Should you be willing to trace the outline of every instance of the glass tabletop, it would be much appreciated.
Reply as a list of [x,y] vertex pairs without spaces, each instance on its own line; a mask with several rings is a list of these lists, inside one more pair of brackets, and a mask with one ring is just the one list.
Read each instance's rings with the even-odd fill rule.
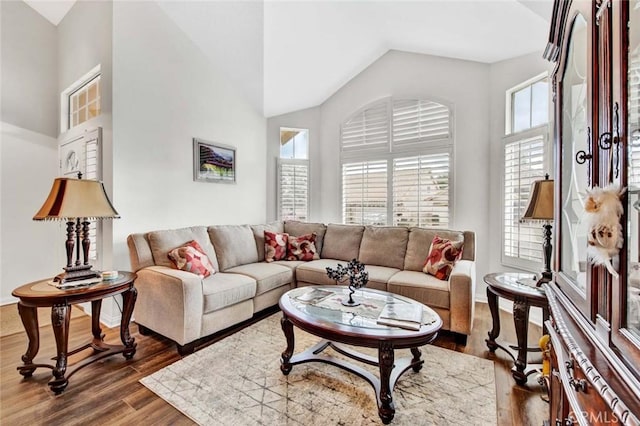
[[382,291],[363,289],[354,291],[353,298],[356,302],[360,302],[359,306],[344,306],[341,301],[349,299],[349,291],[347,287],[337,286],[329,287],[301,287],[290,291],[285,295],[293,307],[299,311],[318,320],[352,327],[373,329],[388,330],[393,327],[377,324],[378,317],[386,304],[416,304],[422,307],[423,314],[422,325],[432,325],[437,323],[441,320],[432,309],[416,301],[405,297]]
[[536,287],[537,278],[531,273],[525,273],[505,272],[503,273],[497,273],[489,274],[485,277],[485,281],[489,285],[509,291],[536,297],[545,297],[545,295],[543,287]]

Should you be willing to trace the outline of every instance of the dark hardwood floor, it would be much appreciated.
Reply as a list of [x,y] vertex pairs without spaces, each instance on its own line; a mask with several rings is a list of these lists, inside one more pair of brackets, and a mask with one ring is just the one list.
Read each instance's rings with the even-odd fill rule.
[[[167,425],[194,424],[189,419],[140,384],[138,380],[179,359],[175,346],[169,341],[156,335],[144,336],[139,333],[136,325],[132,323],[131,330],[138,344],[136,353],[132,361],[126,361],[120,354],[95,363],[79,371],[70,378],[68,388],[61,395],[55,396],[46,385],[52,375],[49,369],[38,369],[30,379],[23,379],[16,369],[27,346],[27,338],[24,332],[0,338],[0,424],[11,425],[137,424],[141,425],[156,424]],[[446,334],[439,336],[435,345],[495,361],[498,425],[541,425],[548,414],[548,404],[541,400],[542,390],[532,374],[526,387],[517,386],[510,375],[512,360],[500,350],[495,354],[488,353],[484,340],[491,325],[491,317],[487,304],[477,303],[473,334],[469,338],[466,346],[456,345],[454,336]],[[83,344],[90,335],[91,322],[88,316],[71,319],[69,343],[70,348]],[[55,345],[50,326],[41,328],[41,345],[37,359],[55,354]],[[501,341],[516,342],[512,316],[501,311],[502,330]],[[106,342],[119,342],[119,329],[104,329]],[[537,346],[541,328],[532,325],[529,332],[531,345]],[[69,361],[70,368],[83,356],[79,354],[71,357]]]

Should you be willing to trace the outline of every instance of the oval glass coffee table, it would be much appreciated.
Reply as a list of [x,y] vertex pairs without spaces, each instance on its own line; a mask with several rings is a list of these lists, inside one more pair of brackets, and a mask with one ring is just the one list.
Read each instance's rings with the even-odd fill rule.
[[[349,297],[348,287],[339,286],[313,287],[294,288],[283,295],[279,303],[283,313],[281,325],[288,344],[281,357],[281,371],[287,376],[294,365],[309,362],[322,362],[336,366],[362,377],[372,385],[376,393],[379,416],[385,425],[391,422],[395,414],[392,392],[399,377],[411,367],[416,373],[421,369],[424,362],[421,358],[421,352],[418,348],[433,341],[442,326],[442,319],[430,308],[409,298],[378,290],[359,290],[353,295],[361,305],[354,307],[343,306],[341,302]],[[423,318],[419,330],[413,330],[376,324],[378,316],[387,303],[417,305],[422,308]],[[294,355],[294,326],[323,339],[319,343],[299,353]],[[379,378],[362,367],[322,352],[329,347],[347,357],[379,368]],[[342,344],[357,346],[378,348],[378,358],[356,352]],[[410,349],[413,356],[394,360],[394,349]]]

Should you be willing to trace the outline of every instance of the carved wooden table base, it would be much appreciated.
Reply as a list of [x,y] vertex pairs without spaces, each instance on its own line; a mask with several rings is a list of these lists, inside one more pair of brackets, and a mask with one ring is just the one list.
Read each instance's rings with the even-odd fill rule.
[[[508,285],[508,281],[504,281],[504,277],[516,277],[524,274],[515,274],[505,273],[503,274],[490,274],[485,277],[485,281],[488,285],[486,291],[488,302],[492,317],[492,328],[488,333],[486,343],[490,352],[494,352],[499,348],[506,352],[514,361],[514,365],[512,369],[512,376],[518,385],[524,385],[527,381],[528,376],[538,371],[538,365],[527,367],[527,353],[532,352],[541,352],[539,347],[528,347],[528,332],[530,307],[534,306],[543,308],[543,319],[547,320],[549,316],[546,298],[542,292],[532,293],[524,288]],[[513,312],[514,322],[517,339],[517,345],[502,346],[496,340],[500,333],[499,296],[513,301]]]
[[[281,325],[287,341],[287,348],[282,352],[281,365],[281,370],[286,376],[290,373],[294,365],[310,362],[321,362],[338,367],[355,374],[368,381],[372,386],[376,394],[379,415],[384,424],[389,424],[395,416],[395,409],[392,393],[398,380],[404,372],[411,368],[416,372],[421,370],[424,362],[421,358],[421,351],[418,347],[411,348],[412,358],[406,357],[396,360],[394,356],[394,347],[390,342],[380,341],[378,348],[378,359],[352,350],[338,343],[323,339],[313,346],[298,354],[293,355],[295,343],[293,324],[285,315],[281,320]],[[348,361],[321,353],[326,349],[330,347],[340,354],[363,363],[379,367],[379,378],[365,369]]]
[[[53,378],[48,384],[53,392],[59,394],[67,387],[69,378],[78,370],[96,361],[121,352],[126,359],[131,359],[136,351],[135,339],[130,335],[129,324],[137,296],[137,291],[134,286],[135,274],[121,272],[121,278],[113,282],[104,282],[87,287],[65,290],[60,290],[48,285],[45,281],[28,284],[17,289],[12,293],[15,297],[19,297],[18,310],[29,340],[27,349],[22,358],[23,365],[17,367],[18,372],[25,377],[30,377],[37,368],[48,368],[52,370]],[[120,335],[123,345],[109,345],[104,342],[99,319],[101,309],[102,299],[122,293],[123,309],[120,330]],[[92,302],[92,341],[70,351],[68,345],[71,305],[88,301]],[[39,350],[39,334],[37,308],[51,306],[52,326],[56,344],[55,366],[48,363],[34,363],[33,361]],[[68,357],[89,348],[93,350],[93,354],[76,364],[71,372],[67,375]]]

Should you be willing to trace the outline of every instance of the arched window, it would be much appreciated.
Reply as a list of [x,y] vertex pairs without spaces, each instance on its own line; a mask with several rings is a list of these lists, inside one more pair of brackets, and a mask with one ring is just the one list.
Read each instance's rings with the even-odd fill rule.
[[341,125],[342,193],[343,222],[349,224],[397,225],[437,227],[444,228],[449,227],[451,212],[451,170],[453,148],[452,115],[449,106],[429,100],[386,98],[365,107],[354,114]]

